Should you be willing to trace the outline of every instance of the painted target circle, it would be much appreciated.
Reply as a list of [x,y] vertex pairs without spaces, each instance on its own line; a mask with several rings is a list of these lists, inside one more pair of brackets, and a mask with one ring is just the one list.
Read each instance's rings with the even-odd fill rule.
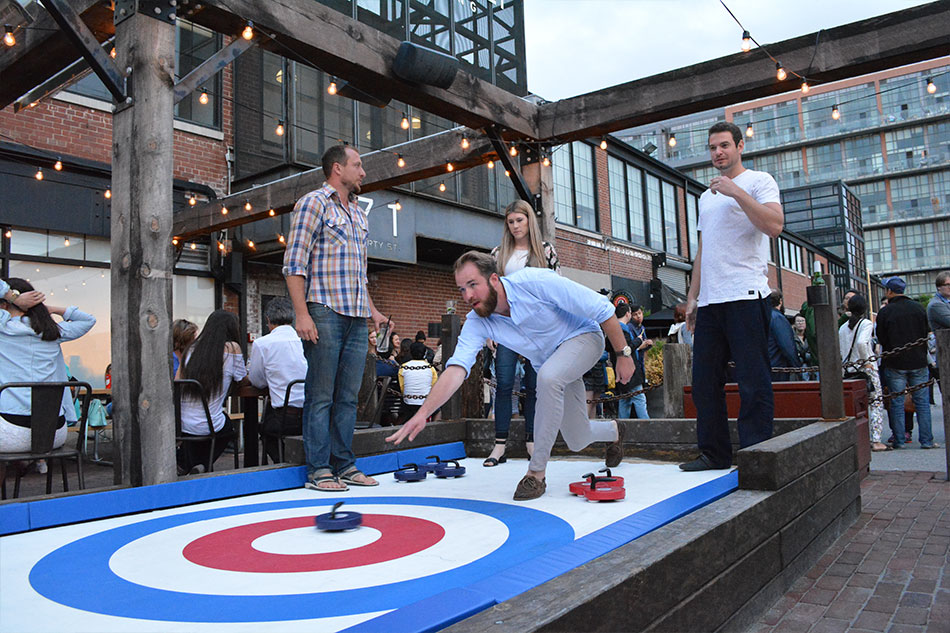
[[[40,595],[66,606],[106,615],[164,621],[211,622],[255,622],[341,616],[395,609],[455,587],[465,586],[573,541],[575,532],[565,520],[540,510],[500,503],[447,498],[369,497],[355,499],[349,507],[372,510],[370,525],[337,541],[337,551],[307,552],[313,533],[313,508],[333,504],[333,500],[293,500],[213,508],[150,519],[113,528],[76,540],[46,555],[30,571],[30,584]],[[498,525],[496,538],[470,559],[447,563],[440,554],[473,536],[466,528],[438,536],[439,513],[463,515],[470,525]],[[428,531],[400,554],[388,555],[378,544],[392,541],[386,534],[403,534],[411,525]],[[141,565],[141,551],[161,546],[163,539],[177,541],[178,556],[162,556],[155,565]],[[363,558],[360,585],[344,579],[342,563],[351,555]],[[239,564],[221,565],[220,547],[242,547]],[[282,545],[267,540],[278,531],[309,544],[295,551],[294,538]],[[427,562],[420,572],[412,570],[417,561]],[[83,578],[83,583],[65,583],[64,578]],[[243,556],[251,549],[253,560]]]

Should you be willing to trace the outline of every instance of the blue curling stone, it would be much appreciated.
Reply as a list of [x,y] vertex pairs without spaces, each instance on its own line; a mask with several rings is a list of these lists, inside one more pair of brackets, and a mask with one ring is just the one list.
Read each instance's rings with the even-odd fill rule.
[[345,503],[341,501],[335,504],[330,512],[316,516],[315,523],[317,528],[324,531],[340,531],[357,528],[362,524],[362,515],[357,512],[341,512],[337,510]]
[[426,458],[430,460],[434,459],[435,461],[422,464],[418,465],[418,468],[427,472],[435,473],[442,463],[443,463],[437,455],[433,455]]
[[464,475],[466,471],[465,466],[460,466],[457,460],[448,460],[439,464],[434,472],[437,478],[449,478],[460,477]]
[[419,468],[419,466],[415,464],[408,464],[395,472],[394,471],[394,476],[397,481],[413,482],[425,480],[428,473],[427,470]]

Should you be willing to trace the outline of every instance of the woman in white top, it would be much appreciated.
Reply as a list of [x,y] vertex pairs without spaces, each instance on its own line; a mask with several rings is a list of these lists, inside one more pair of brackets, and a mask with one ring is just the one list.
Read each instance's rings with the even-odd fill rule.
[[[492,252],[500,276],[512,274],[526,267],[546,267],[560,273],[558,257],[552,244],[541,240],[541,232],[533,208],[524,200],[517,200],[508,206],[505,213],[505,228],[500,246],[496,247]],[[512,412],[512,394],[518,355],[513,351],[498,344],[495,349],[495,376],[496,380],[495,417],[495,445],[483,465],[490,468],[506,461],[505,452]],[[524,375],[523,379],[526,450],[530,456],[533,451],[533,434],[536,393],[536,372],[528,361],[524,359]]]
[[[223,435],[226,439],[216,442],[212,463],[222,454],[230,437],[234,434],[233,426],[222,407],[232,383],[241,383],[247,376],[245,361],[239,343],[240,333],[237,315],[225,310],[216,310],[208,318],[201,333],[190,346],[179,369],[177,378],[197,380],[202,386],[202,390],[207,399],[215,433]],[[186,386],[182,395],[181,412],[183,434],[195,436],[209,435],[206,416],[200,397],[193,386]],[[179,474],[204,472],[210,449],[210,442],[182,442],[178,452]]]
[[[73,307],[63,308],[46,306],[42,301],[43,296],[24,279],[12,278],[7,281],[0,279],[0,384],[15,382],[63,382],[67,380],[66,368],[60,344],[81,337],[95,325],[97,319]],[[9,389],[0,394],[0,452],[18,452],[29,451],[31,447],[31,394],[29,389]],[[67,435],[66,414],[75,412],[68,389],[64,389],[63,400],[60,411],[60,423],[55,434],[53,448],[64,445]],[[57,324],[51,314],[59,315],[64,320]]]
[[[843,364],[870,358],[873,354],[872,335],[873,326],[870,320],[865,317],[868,308],[866,299],[859,294],[855,294],[848,300],[847,309],[850,314],[850,319],[839,327],[839,348]],[[884,419],[883,401],[878,400],[869,406],[869,422],[871,445],[872,451],[885,451],[891,449],[881,441]],[[869,401],[881,396],[881,384],[876,365],[872,360],[855,367],[851,371],[861,371],[867,375],[873,387],[873,393],[868,393]]]

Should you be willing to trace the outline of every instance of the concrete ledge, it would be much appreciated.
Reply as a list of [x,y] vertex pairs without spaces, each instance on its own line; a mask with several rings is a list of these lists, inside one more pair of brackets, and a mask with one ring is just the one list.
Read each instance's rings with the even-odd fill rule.
[[744,489],[776,490],[842,451],[855,443],[854,420],[849,419],[839,422],[819,422],[794,430],[738,452],[739,486]]
[[[389,453],[416,447],[452,443],[466,440],[466,422],[462,420],[442,421],[429,423],[413,442],[403,442],[399,447],[387,442],[385,438],[393,434],[398,427],[386,427],[356,430],[354,434],[353,450],[357,457]],[[303,441],[302,437],[286,437],[284,454],[285,462],[295,464],[305,464]]]

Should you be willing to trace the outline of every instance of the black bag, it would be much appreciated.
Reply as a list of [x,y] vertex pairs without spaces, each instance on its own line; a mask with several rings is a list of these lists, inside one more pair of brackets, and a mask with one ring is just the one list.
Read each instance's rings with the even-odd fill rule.
[[[874,386],[872,380],[865,371],[850,368],[844,371],[844,379],[863,379],[866,381],[867,391],[869,395],[874,393]],[[851,346],[848,355],[845,360],[845,363],[849,362],[855,343],[858,330],[861,325],[861,320],[859,322],[854,330]]]

